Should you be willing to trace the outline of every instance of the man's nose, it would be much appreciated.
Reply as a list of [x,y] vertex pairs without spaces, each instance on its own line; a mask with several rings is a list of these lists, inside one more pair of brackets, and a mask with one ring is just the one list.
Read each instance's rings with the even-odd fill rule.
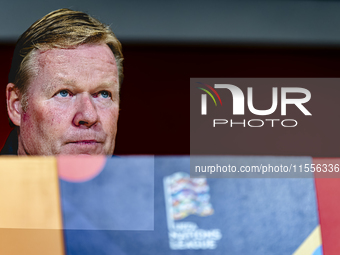
[[84,127],[89,128],[98,122],[99,118],[96,106],[93,101],[93,100],[92,96],[86,93],[81,93],[83,94],[78,94],[76,100],[75,104],[76,112],[73,120],[73,124],[78,127]]

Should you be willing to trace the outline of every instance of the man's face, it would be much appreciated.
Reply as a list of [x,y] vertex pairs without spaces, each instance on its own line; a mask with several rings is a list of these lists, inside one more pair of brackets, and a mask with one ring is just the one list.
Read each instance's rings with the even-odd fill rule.
[[107,45],[82,45],[74,49],[52,49],[38,53],[37,62],[39,67],[37,75],[29,82],[27,94],[28,98],[27,110],[21,114],[18,153],[22,155],[89,154],[112,154],[114,149],[119,107],[119,84],[117,67],[113,53]]

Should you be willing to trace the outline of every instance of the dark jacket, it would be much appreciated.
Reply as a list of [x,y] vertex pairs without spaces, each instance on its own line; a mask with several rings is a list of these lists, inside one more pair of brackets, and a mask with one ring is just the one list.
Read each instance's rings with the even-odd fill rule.
[[12,130],[7,139],[5,144],[0,153],[0,155],[17,155],[18,147],[18,138],[17,133],[15,128],[14,130]]

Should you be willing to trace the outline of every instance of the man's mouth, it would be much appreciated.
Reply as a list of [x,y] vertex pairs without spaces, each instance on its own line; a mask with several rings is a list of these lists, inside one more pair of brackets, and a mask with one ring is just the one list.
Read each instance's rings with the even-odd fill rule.
[[103,146],[103,142],[101,142],[97,140],[72,140],[74,141],[70,141],[65,144],[66,147],[64,148],[67,148],[68,154],[98,154],[102,153]]
[[90,145],[99,143],[101,143],[95,140],[79,140],[81,141],[77,141],[69,142],[73,144],[86,145]]

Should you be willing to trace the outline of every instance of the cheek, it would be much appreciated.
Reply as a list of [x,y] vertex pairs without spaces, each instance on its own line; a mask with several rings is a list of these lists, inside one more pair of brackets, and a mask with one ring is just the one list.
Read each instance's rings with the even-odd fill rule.
[[30,114],[26,112],[22,114],[24,115],[23,116],[22,121],[25,122],[29,121],[30,117]]
[[54,111],[48,111],[45,113],[45,117],[47,121],[48,119],[48,124],[53,125],[57,123],[61,124],[60,123],[61,119],[61,115]]
[[63,115],[62,115],[61,111],[56,108],[49,105],[43,104],[39,105],[35,105],[31,104],[32,107],[28,109],[26,113],[25,112],[22,119],[24,123],[22,123],[30,128],[34,128],[39,132],[49,132],[54,129],[58,129],[58,125],[59,126],[63,123],[62,119]]
[[118,107],[114,107],[113,109],[106,111],[102,112],[102,116],[101,117],[103,125],[106,126],[103,128],[109,132],[107,133],[110,133],[115,134],[117,130],[118,112]]
[[64,111],[59,110],[61,109],[50,108],[43,113],[44,118],[43,123],[45,129],[50,131],[52,136],[59,136],[63,133],[67,131],[66,130],[69,125],[70,121],[68,117],[69,117],[69,115],[64,113]]
[[43,115],[44,117],[44,113],[41,110],[41,108],[32,107],[32,105],[22,116],[22,121],[21,125],[23,126],[27,126],[29,128],[39,127],[44,120]]
[[36,133],[38,132],[38,128],[36,124],[35,124],[36,122],[35,117],[31,112],[27,111],[28,112],[23,113],[20,125],[21,127],[21,132],[25,134]]

